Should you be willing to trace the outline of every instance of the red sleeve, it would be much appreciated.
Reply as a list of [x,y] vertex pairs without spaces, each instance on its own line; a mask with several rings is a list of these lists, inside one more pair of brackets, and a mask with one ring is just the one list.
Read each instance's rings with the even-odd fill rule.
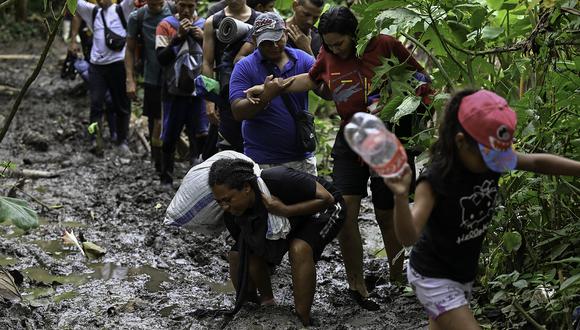
[[322,81],[328,83],[329,77],[327,70],[326,60],[328,55],[324,48],[322,46],[314,64],[309,71],[309,75],[311,79],[316,82]]
[[168,47],[170,44],[173,37],[176,33],[175,29],[172,27],[170,23],[164,20],[159,23],[156,29],[155,49],[160,48]]
[[424,72],[424,68],[420,65],[410,53],[404,45],[397,39],[391,36],[383,35],[380,37],[386,41],[382,44],[386,44],[388,51],[397,57],[400,63],[402,63],[406,61],[409,66],[415,70],[422,72]]

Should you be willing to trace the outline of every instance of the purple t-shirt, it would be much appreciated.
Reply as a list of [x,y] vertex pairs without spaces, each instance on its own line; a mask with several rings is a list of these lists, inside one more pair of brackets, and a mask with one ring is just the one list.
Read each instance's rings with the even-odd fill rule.
[[[242,133],[244,141],[244,153],[259,164],[278,164],[287,162],[303,160],[312,156],[312,153],[305,153],[301,151],[296,133],[295,121],[286,108],[281,97],[274,98],[269,106],[257,114],[254,118],[242,122]],[[257,49],[235,65],[230,81],[230,91],[229,96],[230,102],[245,97],[244,90],[263,83],[266,76],[270,74],[265,64],[265,60]],[[281,71],[274,65],[275,76],[286,78],[308,72],[314,63],[314,58],[302,50],[286,47],[285,50],[289,57],[289,61]],[[308,111],[308,92],[292,93],[287,94],[294,108],[290,111]]]

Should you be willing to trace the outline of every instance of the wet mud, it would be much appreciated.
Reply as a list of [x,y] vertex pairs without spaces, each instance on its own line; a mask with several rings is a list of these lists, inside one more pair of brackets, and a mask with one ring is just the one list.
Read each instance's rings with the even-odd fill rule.
[[[56,42],[38,79],[32,86],[0,147],[0,161],[11,161],[19,169],[39,170],[60,173],[58,177],[25,180],[20,189],[15,190],[16,197],[26,199],[39,213],[41,226],[26,233],[7,222],[0,224],[0,265],[13,273],[23,296],[23,302],[10,302],[0,297],[0,329],[211,329],[223,327],[229,329],[296,329],[303,328],[293,313],[290,267],[287,258],[276,269],[272,279],[277,305],[264,307],[248,303],[232,320],[224,317],[199,317],[197,309],[232,309],[235,301],[233,285],[229,281],[226,257],[229,247],[228,236],[208,237],[181,229],[164,227],[161,219],[175,192],[160,186],[146,152],[135,134],[131,136],[132,157],[118,154],[105,136],[105,156],[100,158],[88,152],[89,144],[86,131],[89,102],[87,95],[72,95],[81,83],[80,77],[73,81],[61,79],[59,61],[65,54],[64,44]],[[360,227],[365,236],[365,270],[376,286],[370,295],[382,306],[379,312],[362,311],[348,296],[344,268],[336,239],[326,250],[317,266],[317,289],[312,313],[322,329],[420,329],[426,326],[426,317],[416,299],[406,287],[388,284],[388,265],[381,249],[382,241],[367,200],[365,211],[361,214]],[[0,61],[0,85],[19,88],[34,68],[35,60]],[[64,229],[81,232],[86,239],[108,249],[103,257],[87,260],[76,248],[62,245],[61,238]],[[0,53],[40,54],[40,42],[29,41],[12,45],[1,45]],[[16,95],[9,91],[0,91],[0,113],[6,117]],[[3,196],[17,183],[19,179],[7,176],[0,179]],[[188,171],[189,163],[177,163],[178,178]]]

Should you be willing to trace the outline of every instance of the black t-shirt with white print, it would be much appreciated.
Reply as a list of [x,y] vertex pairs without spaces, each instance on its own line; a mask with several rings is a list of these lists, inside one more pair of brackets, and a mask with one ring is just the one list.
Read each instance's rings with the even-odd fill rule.
[[436,196],[435,204],[427,223],[418,242],[413,247],[410,258],[410,265],[420,274],[427,277],[450,279],[462,283],[473,281],[477,271],[478,262],[483,240],[495,209],[495,202],[500,174],[491,171],[481,174],[471,172],[461,165],[457,165],[445,179],[441,177],[440,172],[428,167],[419,177],[417,184],[424,180],[430,183]]

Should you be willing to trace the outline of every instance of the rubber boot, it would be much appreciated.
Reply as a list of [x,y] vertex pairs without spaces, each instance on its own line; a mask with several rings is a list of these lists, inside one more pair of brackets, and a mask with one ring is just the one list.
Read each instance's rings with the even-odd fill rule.
[[174,160],[174,154],[172,153],[162,152],[161,163],[161,167],[160,180],[162,184],[166,184],[171,185],[173,182]]
[[207,139],[208,136],[206,135],[202,135],[195,138],[197,146],[198,154],[201,155],[205,147],[205,146]]
[[109,128],[110,140],[112,143],[116,143],[118,138],[117,133],[117,122],[116,115],[112,107],[112,103],[106,102],[105,107],[105,115],[107,123]]
[[162,147],[152,146],[151,149],[151,157],[152,161],[154,164],[155,170],[157,173],[161,173],[162,155]]
[[198,165],[201,161],[199,157],[199,153],[200,154],[197,142],[197,138],[194,138],[190,137],[189,140],[189,149],[190,163],[191,167]]
[[116,119],[117,125],[116,124],[117,138],[117,144],[128,143],[129,126],[130,120],[130,114],[117,113],[116,115]]

